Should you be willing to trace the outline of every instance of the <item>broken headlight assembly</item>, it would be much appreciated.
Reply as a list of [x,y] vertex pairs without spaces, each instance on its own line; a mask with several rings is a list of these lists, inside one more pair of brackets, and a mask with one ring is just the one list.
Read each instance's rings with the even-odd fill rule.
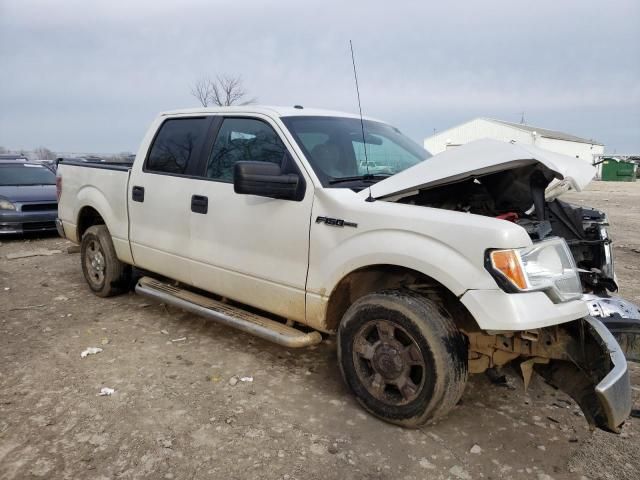
[[487,268],[504,290],[511,293],[520,292],[544,291],[555,304],[581,298],[582,294],[582,288],[575,262],[567,244],[564,239],[557,237],[534,243],[534,245],[524,248],[487,251],[485,263]]

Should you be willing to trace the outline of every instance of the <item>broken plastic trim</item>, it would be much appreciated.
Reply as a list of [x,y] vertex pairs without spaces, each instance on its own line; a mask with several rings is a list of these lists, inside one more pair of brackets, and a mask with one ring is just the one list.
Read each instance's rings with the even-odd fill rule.
[[631,412],[632,402],[630,379],[626,360],[620,347],[613,336],[600,321],[592,317],[587,317],[571,324],[571,342],[567,345],[566,355],[569,360],[551,360],[548,365],[534,364],[535,371],[545,378],[547,382],[571,396],[580,406],[589,424],[606,431],[617,433]]
[[625,355],[627,361],[640,362],[640,307],[618,296],[602,296],[591,294],[584,294],[582,298],[587,304],[590,315],[597,318],[606,326],[616,339]]

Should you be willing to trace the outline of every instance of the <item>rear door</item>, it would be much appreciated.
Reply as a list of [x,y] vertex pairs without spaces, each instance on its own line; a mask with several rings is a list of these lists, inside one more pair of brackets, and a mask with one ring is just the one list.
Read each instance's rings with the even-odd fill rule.
[[135,265],[189,284],[192,283],[188,261],[190,244],[190,207],[196,181],[194,176],[200,162],[200,157],[206,149],[208,134],[214,117],[209,116],[169,118],[163,121],[150,145],[144,162],[135,162],[129,183],[128,196],[130,223],[130,242]]
[[[309,230],[313,193],[312,183],[295,161],[292,151],[278,125],[270,118],[256,114],[252,116],[220,118],[214,143],[208,151],[201,169],[202,180],[196,182],[191,192],[208,206],[204,208],[192,208],[189,217],[191,235],[192,275],[194,284],[198,287],[294,320],[303,320],[305,316],[305,286],[308,262]],[[270,162],[279,164],[283,173],[297,173],[302,183],[299,200],[275,199],[234,193],[233,170],[236,162],[245,160]]]

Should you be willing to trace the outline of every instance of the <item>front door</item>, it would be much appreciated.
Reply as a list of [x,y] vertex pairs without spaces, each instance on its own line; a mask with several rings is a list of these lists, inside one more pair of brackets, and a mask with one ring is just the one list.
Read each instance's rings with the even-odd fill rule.
[[[238,117],[226,117],[219,122],[214,143],[201,167],[201,180],[196,181],[191,191],[206,207],[189,213],[191,272],[194,285],[240,302],[266,310],[294,320],[305,320],[305,287],[308,262],[309,230],[313,191],[310,181],[296,164],[277,126],[268,117]],[[299,201],[275,199],[234,193],[233,171],[235,162],[247,160],[272,162],[280,165],[283,173],[298,173],[303,184]]]

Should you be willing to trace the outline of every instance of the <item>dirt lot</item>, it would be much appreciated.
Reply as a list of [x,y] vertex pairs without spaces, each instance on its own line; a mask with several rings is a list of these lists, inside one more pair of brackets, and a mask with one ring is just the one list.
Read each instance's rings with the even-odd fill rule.
[[[77,254],[65,253],[69,242],[52,237],[43,239],[2,239],[0,247],[0,478],[149,478],[292,479],[555,478],[637,479],[640,468],[640,419],[630,418],[620,436],[590,431],[573,402],[535,377],[527,395],[519,378],[510,374],[508,387],[493,386],[484,375],[472,377],[460,405],[441,423],[413,431],[385,424],[364,413],[343,385],[336,365],[335,342],[330,338],[314,349],[289,351],[178,310],[159,305],[132,294],[110,299],[95,298],[84,284]],[[616,248],[617,271],[624,296],[640,304],[640,229],[640,182],[633,184],[594,183],[587,193],[571,195],[571,199],[609,211]],[[44,248],[63,250],[57,254],[9,260],[7,254]],[[631,365],[636,409],[640,406],[640,367]],[[80,353],[89,346],[101,347],[104,352],[81,359]],[[102,386],[116,389],[112,396],[97,396]],[[230,383],[232,377],[253,377],[253,381]]]

